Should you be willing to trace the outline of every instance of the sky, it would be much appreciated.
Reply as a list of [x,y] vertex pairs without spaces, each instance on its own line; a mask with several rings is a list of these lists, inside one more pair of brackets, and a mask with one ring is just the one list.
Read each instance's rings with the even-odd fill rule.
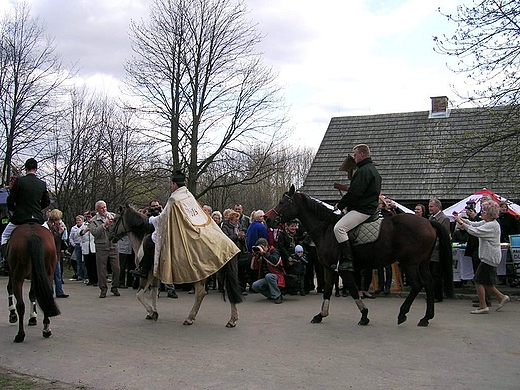
[[[292,139],[295,144],[309,146],[317,149],[332,117],[418,111],[427,111],[431,107],[430,96],[448,96],[453,105],[458,103],[453,88],[462,93],[467,89],[464,75],[457,75],[446,67],[449,58],[434,52],[433,36],[453,33],[455,26],[437,11],[440,7],[444,13],[453,13],[462,0],[324,0],[320,2],[301,0],[243,0],[250,11],[249,17],[264,37],[259,46],[265,65],[272,68],[282,89],[285,101],[289,108],[289,126],[293,131]],[[130,21],[147,17],[152,0],[26,0],[35,16],[45,23],[47,34],[53,37],[64,64],[76,63],[79,69],[78,78],[103,93],[116,93],[125,76],[123,65],[132,54],[128,35]],[[0,0],[1,14],[17,0]]]

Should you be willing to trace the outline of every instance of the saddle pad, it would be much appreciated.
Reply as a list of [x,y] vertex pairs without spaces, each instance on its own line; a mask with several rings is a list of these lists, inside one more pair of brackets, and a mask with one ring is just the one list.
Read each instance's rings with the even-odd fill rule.
[[380,218],[374,221],[366,223],[362,223],[359,228],[359,232],[356,239],[353,241],[353,245],[357,245],[370,243],[376,241],[378,238],[383,218]]

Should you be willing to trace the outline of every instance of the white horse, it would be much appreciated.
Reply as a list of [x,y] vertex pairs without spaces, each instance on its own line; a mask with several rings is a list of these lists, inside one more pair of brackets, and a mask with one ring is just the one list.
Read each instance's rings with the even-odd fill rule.
[[[143,241],[146,235],[153,231],[153,227],[148,223],[148,218],[128,205],[124,206],[120,206],[119,213],[116,217],[113,224],[114,227],[111,234],[111,240],[116,242],[125,235],[128,235],[133,249],[136,254],[136,266],[143,256]],[[220,286],[225,286],[221,294],[225,301],[226,292],[231,308],[231,316],[225,327],[231,328],[235,327],[239,318],[238,313],[237,305],[243,301],[241,290],[238,279],[238,266],[237,259],[235,256],[223,266],[217,274]],[[159,315],[157,309],[157,299],[160,280],[152,274],[154,272],[149,272],[147,279],[141,277],[138,291],[136,294],[137,298],[145,308],[147,312],[146,319],[152,319],[157,321]],[[207,278],[194,282],[195,295],[195,302],[188,316],[183,323],[185,325],[193,325],[203,300],[207,292],[205,288]]]

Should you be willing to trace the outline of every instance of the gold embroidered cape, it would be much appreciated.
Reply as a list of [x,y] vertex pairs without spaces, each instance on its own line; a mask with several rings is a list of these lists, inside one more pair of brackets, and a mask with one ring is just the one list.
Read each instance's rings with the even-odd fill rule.
[[158,220],[154,262],[154,276],[158,277],[163,283],[169,284],[174,283],[179,284],[196,282],[206,278],[213,274],[229,261],[234,255],[240,252],[239,248],[224,234],[220,228],[202,209],[191,193],[185,187],[181,187],[173,192]]

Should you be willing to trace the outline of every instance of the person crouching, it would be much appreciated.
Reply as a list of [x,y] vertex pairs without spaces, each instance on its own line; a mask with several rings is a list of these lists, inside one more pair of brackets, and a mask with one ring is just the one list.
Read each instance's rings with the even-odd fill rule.
[[253,270],[258,270],[258,279],[253,283],[251,287],[254,291],[262,294],[269,299],[273,299],[275,304],[280,304],[283,302],[283,298],[281,290],[285,285],[283,263],[278,251],[272,247],[269,246],[268,241],[264,238],[259,238],[256,243],[252,248],[253,253],[252,266]]

